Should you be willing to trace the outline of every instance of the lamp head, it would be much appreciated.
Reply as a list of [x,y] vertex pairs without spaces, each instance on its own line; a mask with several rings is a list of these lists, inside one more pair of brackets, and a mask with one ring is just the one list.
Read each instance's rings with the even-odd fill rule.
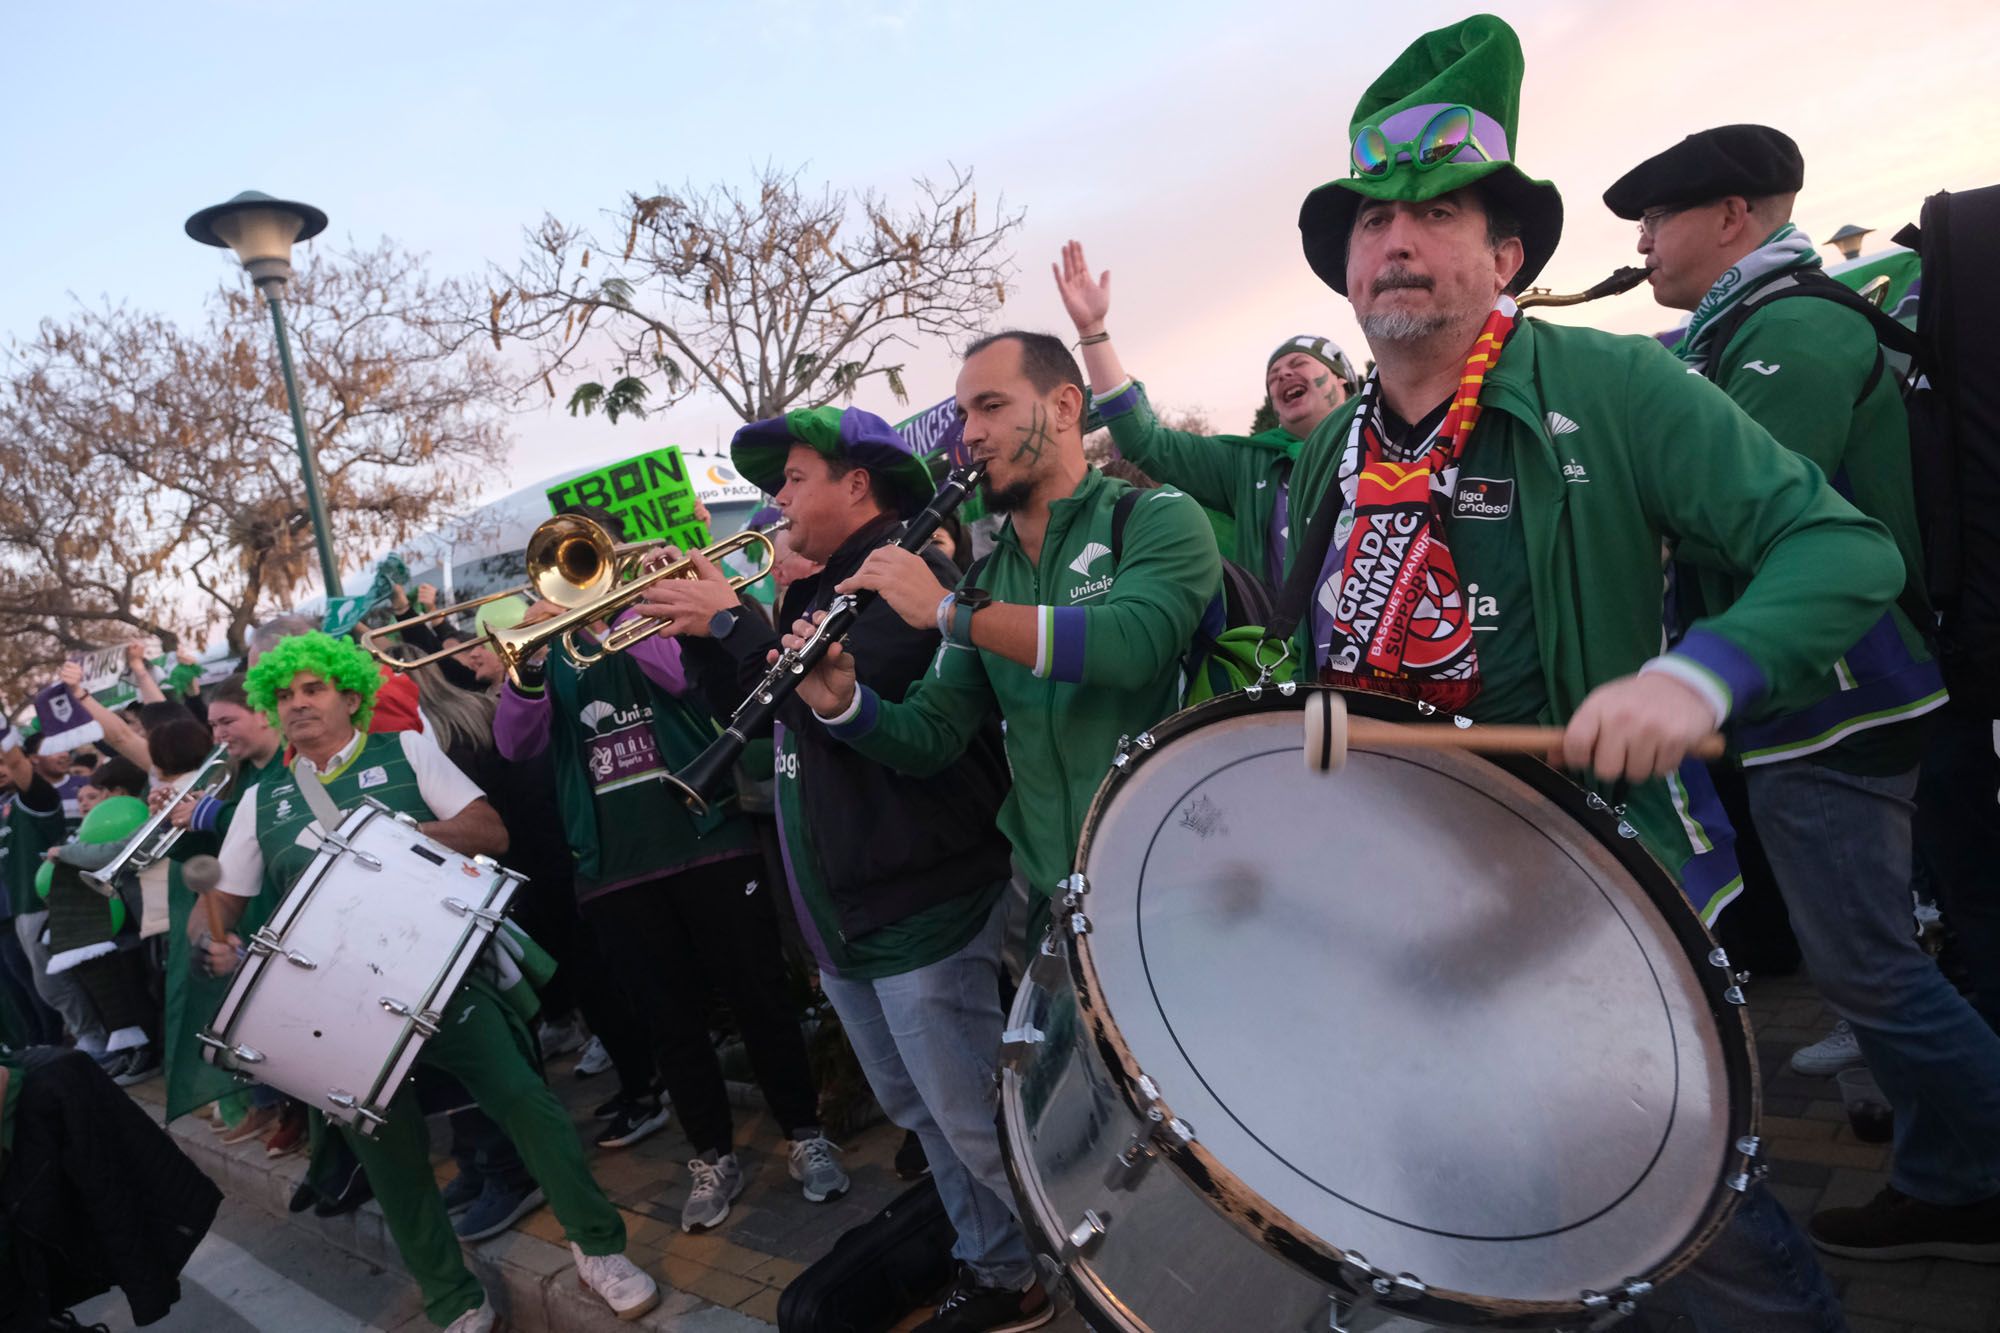
[[327,227],[327,215],[312,205],[277,199],[257,191],[246,191],[225,202],[200,210],[187,219],[184,230],[191,238],[205,244],[232,249],[260,289],[272,284],[283,285],[291,275],[290,251],[295,243],[316,236]]

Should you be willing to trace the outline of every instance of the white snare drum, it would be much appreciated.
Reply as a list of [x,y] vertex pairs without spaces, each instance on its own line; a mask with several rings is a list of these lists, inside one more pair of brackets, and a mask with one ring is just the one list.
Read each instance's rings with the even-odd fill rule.
[[200,1034],[205,1059],[280,1090],[368,1134],[385,1121],[392,1100],[428,1037],[435,1035],[441,1013],[500,919],[523,878],[483,856],[467,858],[418,832],[415,820],[369,799],[348,814],[266,924],[245,941],[249,951],[209,1029]]
[[[1100,1333],[1187,1333],[1426,1326],[1587,1329],[1616,1323],[1648,1289],[1683,1268],[1718,1231],[1754,1175],[1756,1083],[1741,989],[1694,912],[1614,811],[1536,761],[1375,744],[1354,746],[1339,772],[1312,777],[1301,762],[1301,689],[1223,697],[1173,717],[1124,748],[1094,801],[1067,894],[1016,998],[1002,1055],[1002,1140],[1027,1229]],[[1394,702],[1349,696],[1356,714],[1451,726]]]

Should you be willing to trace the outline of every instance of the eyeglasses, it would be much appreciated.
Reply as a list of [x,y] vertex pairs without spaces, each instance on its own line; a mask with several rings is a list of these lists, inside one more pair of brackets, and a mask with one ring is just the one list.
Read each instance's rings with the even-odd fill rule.
[[1371,124],[1363,126],[1354,140],[1351,151],[1351,168],[1356,175],[1377,179],[1385,178],[1395,170],[1402,154],[1408,153],[1411,164],[1419,171],[1426,171],[1455,160],[1467,147],[1476,151],[1482,161],[1494,161],[1491,154],[1479,141],[1473,131],[1473,113],[1466,105],[1453,105],[1445,108],[1428,120],[1416,140],[1392,144],[1381,127]]
[[1646,210],[1638,217],[1637,226],[1642,236],[1651,237],[1655,235],[1661,222],[1668,218],[1715,201],[1699,201],[1675,206],[1659,207]]

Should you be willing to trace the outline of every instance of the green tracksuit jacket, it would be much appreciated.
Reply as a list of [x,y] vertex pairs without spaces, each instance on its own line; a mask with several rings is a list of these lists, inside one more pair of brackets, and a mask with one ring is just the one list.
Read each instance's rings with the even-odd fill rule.
[[1270,548],[1274,514],[1287,492],[1298,438],[1281,427],[1252,436],[1225,435],[1205,436],[1164,427],[1154,412],[1142,385],[1134,381],[1127,388],[1095,406],[1120,454],[1161,482],[1183,489],[1204,508],[1232,518],[1234,537],[1223,554],[1258,578],[1271,580],[1282,567],[1282,550],[1274,563]]
[[[1830,300],[1800,297],[1775,301],[1750,313],[1709,369],[1729,397],[1782,444],[1814,463],[1843,497],[1887,528],[1900,551],[1902,572],[1913,592],[1920,592],[1923,564],[1912,483],[1908,423],[1895,375],[1883,371],[1865,396],[1860,393],[1875,370],[1880,349],[1867,318]],[[1942,677],[1916,628],[1898,607],[1890,607],[1820,675],[1808,704],[1782,714],[1746,722],[1734,737],[1745,766],[1815,755],[1837,767],[1880,775],[1904,771],[1918,761],[1924,736],[1918,726],[1895,726],[1941,707],[1947,698]],[[1724,570],[1697,576],[1703,607],[1727,606],[1743,591],[1744,577]],[[1694,561],[1700,554],[1689,548],[1681,557]]]
[[1042,612],[1040,661],[1032,668],[981,650],[941,646],[929,672],[897,703],[884,702],[865,686],[830,731],[871,757],[907,773],[934,773],[960,754],[983,720],[996,709],[1005,722],[1005,746],[1014,781],[998,819],[1029,882],[1040,895],[1052,896],[1071,868],[1086,811],[1122,736],[1140,733],[1178,708],[1181,663],[1208,603],[1220,592],[1220,560],[1206,518],[1188,495],[1169,486],[1146,492],[1129,515],[1116,568],[1111,563],[1113,505],[1130,486],[1090,469],[1071,497],[1053,503],[1039,563],[1030,562],[1015,538],[1011,521],[1002,528],[978,582],[998,602],[1037,606]]
[[[1698,542],[1712,564],[1742,579],[1740,596],[1693,625],[1663,664],[1708,695],[1732,719],[1774,716],[1811,702],[1831,665],[1884,613],[1904,584],[1903,561],[1886,530],[1835,493],[1819,470],[1775,441],[1723,393],[1652,340],[1529,321],[1518,326],[1485,381],[1478,432],[1507,432],[1524,526],[1535,627],[1551,725],[1568,720],[1591,689],[1637,670],[1663,649],[1663,551],[1667,542]],[[1335,517],[1326,511],[1354,406],[1346,406],[1322,423],[1302,452],[1291,493],[1296,552],[1315,545],[1312,528]],[[1667,782],[1652,782],[1630,793],[1629,818],[1659,861],[1677,870],[1699,849]],[[1294,646],[1303,661],[1321,662],[1308,616]],[[1468,583],[1479,580],[1479,570],[1460,569]]]

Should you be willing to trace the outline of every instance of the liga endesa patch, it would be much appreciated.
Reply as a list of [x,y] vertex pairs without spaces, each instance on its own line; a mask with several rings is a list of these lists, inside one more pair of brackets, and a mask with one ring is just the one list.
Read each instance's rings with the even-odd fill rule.
[[1454,519],[1504,520],[1512,513],[1515,485],[1514,479],[1491,479],[1461,476],[1453,502],[1452,515]]

